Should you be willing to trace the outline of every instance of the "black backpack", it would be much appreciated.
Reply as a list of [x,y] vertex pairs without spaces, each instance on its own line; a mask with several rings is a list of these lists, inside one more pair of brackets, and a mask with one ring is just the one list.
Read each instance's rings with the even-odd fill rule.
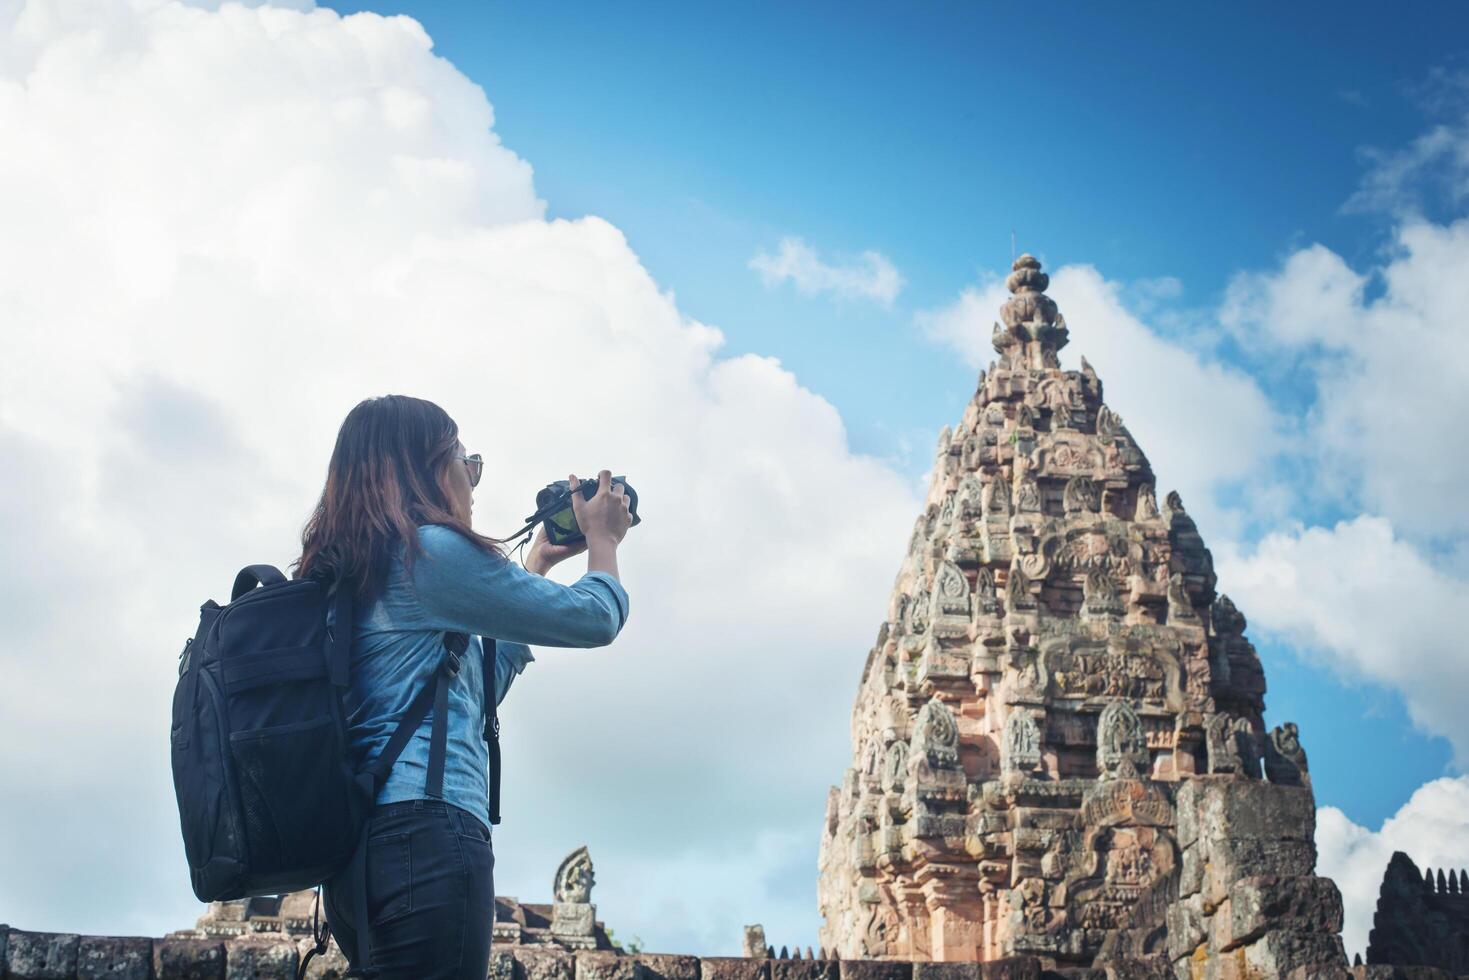
[[[348,687],[354,591],[316,578],[289,580],[275,567],[254,564],[238,573],[228,605],[204,602],[197,631],[180,656],[171,733],[172,768],[193,892],[203,902],[285,893],[314,887],[365,855],[366,817],[392,766],[433,707],[426,796],[441,798],[447,725],[447,691],[469,641],[465,634],[446,633],[444,663],[411,703],[380,756],[356,769],[349,750],[342,692]],[[491,757],[491,823],[498,823],[499,757],[495,706],[493,641],[486,637],[486,737]],[[334,627],[326,628],[328,604],[333,607]]]

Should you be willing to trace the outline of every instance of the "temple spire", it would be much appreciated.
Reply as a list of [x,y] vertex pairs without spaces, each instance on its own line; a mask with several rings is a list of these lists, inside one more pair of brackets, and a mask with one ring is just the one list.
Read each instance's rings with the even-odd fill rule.
[[1068,329],[1054,301],[1044,293],[1049,284],[1049,276],[1041,270],[1041,262],[1026,252],[1015,259],[1005,283],[1012,295],[1002,306],[1000,312],[1002,323],[995,323],[992,341],[997,352],[1014,366],[1041,369],[1058,367],[1057,352],[1068,343]]

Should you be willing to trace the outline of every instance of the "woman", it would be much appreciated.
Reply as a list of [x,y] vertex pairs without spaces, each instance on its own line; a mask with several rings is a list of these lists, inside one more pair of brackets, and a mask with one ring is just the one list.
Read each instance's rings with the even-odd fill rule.
[[[467,455],[453,420],[436,404],[402,395],[366,399],[349,413],[338,435],[321,500],[305,528],[297,576],[326,573],[357,588],[347,712],[349,735],[359,771],[381,752],[413,697],[434,678],[445,656],[445,632],[467,633],[473,638],[449,687],[441,798],[428,792],[431,714],[414,733],[383,784],[369,819],[365,872],[353,866],[326,883],[325,908],[334,936],[356,970],[370,964],[381,978],[483,978],[487,975],[494,902],[487,775],[488,753],[483,736],[486,686],[481,636],[494,637],[494,691],[501,700],[513,679],[534,659],[525,645],[592,647],[610,644],[626,621],[629,600],[618,578],[617,548],[631,523],[627,499],[603,469],[595,497],[571,499],[584,540],[574,545],[552,546],[540,530],[521,567],[504,556],[500,543],[471,529],[472,494],[484,466],[478,455]],[[585,550],[589,571],[569,587],[542,578],[553,565]],[[362,948],[354,901],[364,873],[370,950]]]

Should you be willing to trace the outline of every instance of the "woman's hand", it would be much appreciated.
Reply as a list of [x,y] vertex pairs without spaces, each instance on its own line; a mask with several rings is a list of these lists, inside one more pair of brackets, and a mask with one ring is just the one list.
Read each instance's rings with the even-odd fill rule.
[[573,510],[578,526],[585,536],[589,549],[598,550],[609,546],[614,549],[621,542],[632,522],[629,506],[630,502],[621,484],[612,485],[610,469],[599,472],[597,493],[589,500],[585,500],[579,491],[580,481],[574,474],[569,475]]
[[588,546],[585,538],[569,544],[554,544],[549,541],[543,524],[526,554],[525,565],[527,570],[543,576],[554,566],[565,559],[585,552]]

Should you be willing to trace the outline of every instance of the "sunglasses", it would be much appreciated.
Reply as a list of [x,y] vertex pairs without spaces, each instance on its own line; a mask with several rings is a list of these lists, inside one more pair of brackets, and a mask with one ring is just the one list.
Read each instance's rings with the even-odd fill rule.
[[483,472],[483,460],[481,454],[476,453],[466,456],[462,456],[456,457],[464,462],[466,466],[471,487],[476,487],[480,480]]

